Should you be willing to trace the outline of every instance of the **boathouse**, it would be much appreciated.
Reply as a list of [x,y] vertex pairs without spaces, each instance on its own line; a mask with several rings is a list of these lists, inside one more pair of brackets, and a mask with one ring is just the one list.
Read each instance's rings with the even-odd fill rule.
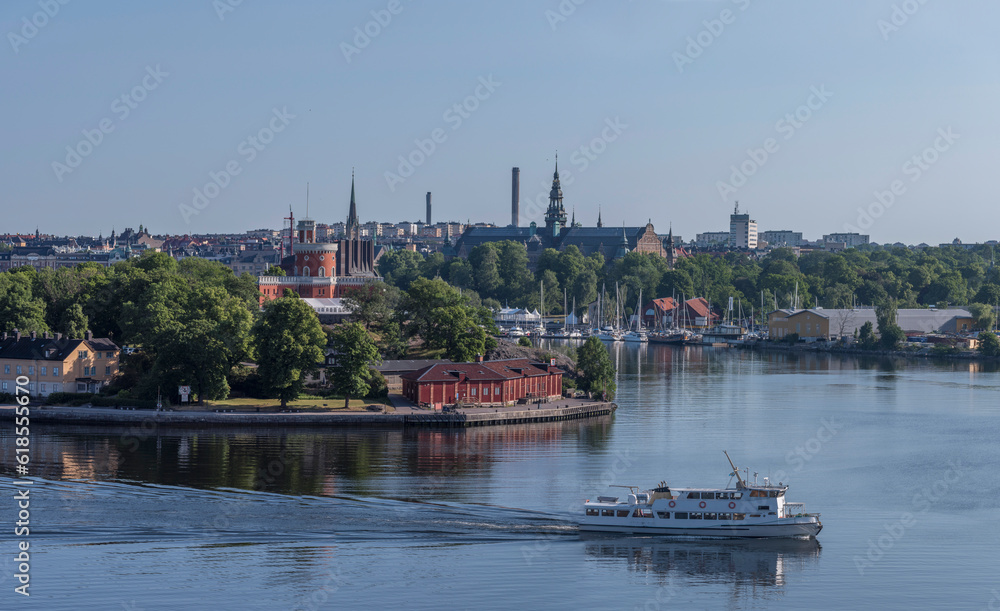
[[527,359],[502,360],[468,363],[448,363],[432,365],[415,371],[402,374],[402,395],[416,404],[438,407],[455,404],[493,406],[510,405],[522,400],[549,400],[561,397],[563,371],[552,364],[532,362]]

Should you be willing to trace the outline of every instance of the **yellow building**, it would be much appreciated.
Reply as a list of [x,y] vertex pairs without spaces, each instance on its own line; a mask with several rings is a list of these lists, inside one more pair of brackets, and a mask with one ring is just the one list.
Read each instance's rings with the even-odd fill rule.
[[84,339],[63,338],[60,334],[22,335],[16,331],[12,334],[4,333],[0,338],[0,393],[15,393],[20,381],[27,380],[28,393],[33,396],[46,396],[54,392],[95,393],[118,373],[120,350],[109,338],[93,338],[91,331],[86,332]]

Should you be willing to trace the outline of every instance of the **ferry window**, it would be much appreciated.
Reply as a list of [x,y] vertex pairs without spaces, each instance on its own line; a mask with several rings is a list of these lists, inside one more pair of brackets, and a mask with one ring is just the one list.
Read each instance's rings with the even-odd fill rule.
[[768,496],[771,498],[776,498],[779,496],[779,492],[777,491],[770,491]]
[[718,499],[726,499],[728,498],[727,493],[721,492],[715,494],[715,498]]
[[689,519],[702,519],[702,513],[698,512],[691,512],[693,513],[689,513]]
[[754,498],[755,497],[759,497],[763,496],[762,491],[756,490],[751,490],[750,495],[750,497]]
[[627,510],[618,510],[617,513],[617,517],[628,517],[629,515],[629,511]]
[[692,499],[699,499],[700,497],[700,492],[689,492],[687,498]]
[[636,509],[631,517],[649,518],[653,518],[653,514],[651,510],[647,509]]
[[657,516],[662,519],[669,519],[670,517],[670,512],[658,511]]
[[716,520],[717,518],[717,514],[715,513],[705,513],[704,515],[704,519],[707,520]]
[[742,513],[734,513],[733,516],[733,520],[744,520],[746,514]]
[[732,493],[732,497],[730,498],[737,499],[741,499],[743,495],[741,492],[735,492],[737,493]]
[[718,515],[718,519],[721,520],[732,520],[732,514],[728,513],[719,513]]
[[688,514],[685,512],[676,512],[674,515],[674,519],[688,519]]
[[615,513],[614,510],[606,509],[601,511],[601,515],[603,516],[607,516],[614,517]]
[[759,505],[758,508],[759,511],[766,511],[770,509],[770,506],[768,505]]
[[595,516],[599,515],[599,511],[596,509],[588,508],[586,511],[586,515],[591,516]]

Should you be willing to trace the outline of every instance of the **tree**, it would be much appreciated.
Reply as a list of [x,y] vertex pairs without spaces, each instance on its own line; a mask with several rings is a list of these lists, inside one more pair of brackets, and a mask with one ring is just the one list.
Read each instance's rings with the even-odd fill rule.
[[47,332],[49,328],[45,321],[45,302],[33,295],[32,287],[35,276],[32,268],[30,273],[14,273],[10,272],[0,273],[0,331],[12,332],[15,328],[24,334],[34,331],[38,333]]
[[270,265],[267,269],[264,274],[266,276],[274,276],[281,277],[286,276],[286,272],[281,267]]
[[79,339],[84,337],[84,333],[88,330],[88,320],[83,311],[82,306],[78,303],[74,303],[64,310],[58,326],[59,331],[69,338]]
[[978,350],[981,355],[993,357],[996,356],[1000,356],[1000,342],[994,333],[985,331],[978,334],[979,344]]
[[581,389],[594,393],[601,393],[606,400],[612,400],[616,391],[615,377],[615,370],[607,349],[601,340],[595,337],[590,337],[583,346],[579,348],[577,366]]
[[895,350],[906,337],[904,331],[897,325],[897,313],[898,309],[896,300],[891,298],[880,304],[876,305],[875,312],[878,325],[879,337],[879,344],[883,349],[890,350]]
[[446,358],[459,362],[471,361],[477,354],[484,354],[497,345],[492,335],[497,332],[491,314],[486,308],[469,306],[469,297],[461,294],[441,279],[430,280],[421,278],[413,282],[408,293],[400,306],[407,319],[405,330],[408,336],[419,336],[425,348],[444,351]]
[[138,394],[149,396],[159,387],[171,388],[179,384],[191,385],[201,404],[206,400],[225,399],[230,390],[227,378],[233,367],[249,356],[252,316],[242,300],[219,287],[199,286],[191,287],[177,281],[150,286],[138,301],[125,303],[122,309],[123,327],[128,335],[141,344],[151,360],[148,375],[141,382]]
[[981,303],[974,303],[968,308],[973,318],[975,327],[980,330],[989,331],[993,329],[996,319],[996,315],[992,305]]
[[498,298],[502,282],[499,271],[499,256],[495,245],[488,242],[475,247],[470,253],[469,261],[472,266],[475,288],[481,296]]
[[528,337],[524,336],[523,336],[518,339],[518,345],[522,347],[525,347],[530,348],[532,345],[531,341]]
[[348,289],[345,293],[344,298],[346,307],[350,310],[354,321],[362,324],[366,330],[380,329],[394,318],[397,307],[402,299],[402,292],[397,288],[382,282],[375,282]]
[[262,387],[265,391],[280,397],[282,408],[286,407],[288,401],[297,398],[303,388],[306,375],[317,371],[324,356],[323,349],[326,343],[326,338],[314,310],[304,302],[296,298],[281,297],[266,304],[264,310],[253,329],[253,335]]
[[420,276],[420,266],[424,261],[423,256],[413,250],[390,250],[380,257],[378,265],[378,270],[387,283],[398,287],[403,290],[407,290],[410,284]]
[[981,285],[973,300],[977,303],[991,304],[995,306],[1000,304],[1000,285],[987,282]]
[[381,363],[378,350],[371,336],[361,323],[346,323],[336,327],[330,338],[330,345],[335,355],[335,364],[327,369],[328,378],[336,392],[345,396],[345,408],[348,408],[352,396],[366,396],[369,392],[372,382],[371,365]]
[[864,349],[872,349],[876,344],[876,340],[874,334],[874,327],[871,321],[867,321],[860,327],[858,342],[860,347]]

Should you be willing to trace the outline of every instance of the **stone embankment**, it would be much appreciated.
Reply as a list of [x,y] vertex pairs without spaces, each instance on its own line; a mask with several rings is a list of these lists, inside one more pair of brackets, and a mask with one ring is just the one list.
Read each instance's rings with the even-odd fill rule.
[[[356,412],[342,413],[322,413],[312,412],[267,414],[239,412],[184,411],[184,412],[75,407],[31,406],[30,417],[32,424],[51,423],[82,425],[137,425],[150,424],[201,428],[258,426],[319,428],[324,427],[439,427],[452,428],[548,422],[597,417],[612,414],[618,407],[613,403],[565,399],[553,403],[524,405],[499,408],[472,408],[449,412],[426,410],[411,410],[383,413]],[[0,420],[14,419],[14,406],[0,406]]]

